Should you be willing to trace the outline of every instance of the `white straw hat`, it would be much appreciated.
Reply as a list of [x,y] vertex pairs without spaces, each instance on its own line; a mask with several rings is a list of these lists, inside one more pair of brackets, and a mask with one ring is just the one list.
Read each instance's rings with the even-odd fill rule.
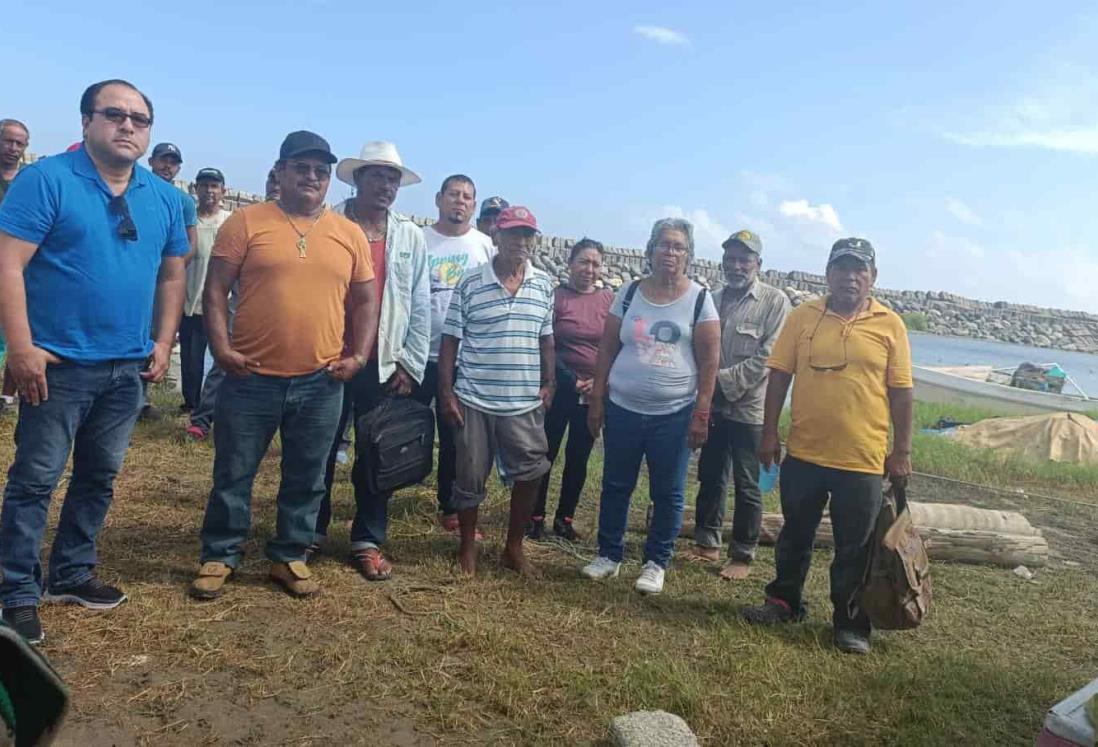
[[362,148],[359,158],[347,158],[340,160],[335,171],[338,179],[352,186],[356,186],[354,180],[354,175],[357,170],[365,166],[383,166],[398,169],[402,175],[400,186],[405,186],[420,183],[421,179],[417,174],[404,166],[396,147],[393,143],[385,141],[373,141],[365,144]]

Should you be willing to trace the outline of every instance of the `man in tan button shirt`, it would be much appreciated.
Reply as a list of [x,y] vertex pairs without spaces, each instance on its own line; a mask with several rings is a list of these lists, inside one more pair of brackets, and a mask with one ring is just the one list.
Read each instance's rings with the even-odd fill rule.
[[762,515],[762,501],[759,486],[759,463],[756,456],[763,420],[763,401],[767,379],[766,359],[791,307],[784,292],[760,281],[762,242],[752,231],[740,230],[725,241],[722,261],[726,285],[714,295],[721,323],[721,355],[708,438],[699,458],[694,559],[714,562],[720,559],[728,480],[731,472],[735,496],[732,541],[729,548],[729,558],[720,577],[731,580],[746,578],[757,547]]

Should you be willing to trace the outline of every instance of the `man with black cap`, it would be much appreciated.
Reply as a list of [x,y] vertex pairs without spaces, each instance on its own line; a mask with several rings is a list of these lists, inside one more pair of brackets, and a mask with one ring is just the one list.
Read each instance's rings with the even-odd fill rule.
[[[344,384],[365,365],[376,335],[378,307],[369,244],[357,225],[323,205],[336,159],[322,136],[299,130],[284,138],[276,167],[280,199],[248,206],[233,213],[220,229],[211,253],[203,300],[207,334],[214,358],[226,375],[217,397],[213,483],[201,532],[201,569],[189,592],[197,599],[215,599],[240,563],[249,531],[252,486],[260,463],[276,431],[281,435],[282,457],[276,536],[266,543],[271,579],[295,597],[315,596],[321,589],[303,560],[313,537],[325,485],[325,463],[340,420]],[[238,283],[238,303],[230,339],[227,298],[233,285]],[[345,312],[351,324],[351,350],[343,355]]]
[[[151,171],[172,185],[182,166],[182,155],[180,150],[174,143],[162,142],[155,145],[148,161]],[[196,226],[197,220],[195,201],[190,195],[179,189],[180,201],[182,208],[186,233],[191,250],[186,259],[189,265],[195,251],[197,240]],[[142,420],[158,419],[160,415],[158,411],[148,399],[148,385],[146,381],[143,387],[143,403],[140,415]]]
[[[780,458],[778,422],[789,387],[793,383],[792,422],[780,477],[781,501],[784,522],[775,551],[777,578],[766,587],[766,603],[742,611],[750,623],[769,624],[802,620],[807,612],[801,595],[810,564],[815,534],[828,500],[836,549],[830,571],[835,646],[846,653],[869,652],[870,622],[856,599],[867,564],[876,518],[882,504],[882,475],[887,474],[893,484],[904,484],[911,470],[913,390],[910,349],[906,328],[899,316],[869,295],[877,276],[874,248],[867,240],[849,237],[833,244],[827,267],[828,295],[806,302],[791,312],[770,356],[760,460],[768,466]],[[890,423],[893,445],[889,451]]]
[[[169,183],[173,183],[181,169],[183,162],[181,151],[177,146],[171,143],[164,142],[156,145],[149,159],[150,170]],[[197,241],[196,227],[197,223],[197,213],[194,199],[188,194],[180,190],[185,223],[187,235],[193,252]]]
[[501,197],[497,196],[493,196],[486,199],[481,203],[480,210],[476,223],[477,230],[491,238],[496,229],[496,221],[501,211],[509,206],[508,201]]
[[180,359],[182,391],[184,402],[182,408],[186,411],[191,411],[198,406],[201,396],[207,341],[204,327],[202,309],[202,296],[210,255],[218,230],[231,214],[220,206],[225,192],[224,175],[217,168],[202,168],[195,177],[195,190],[198,198],[197,221],[197,242],[187,267],[187,289],[180,329]]
[[756,454],[760,442],[763,420],[763,402],[767,378],[766,361],[791,307],[784,292],[760,281],[762,242],[755,233],[743,229],[730,236],[723,244],[724,287],[713,295],[721,323],[721,357],[707,440],[699,458],[694,559],[710,562],[719,561],[730,471],[734,486],[733,536],[729,548],[729,559],[719,575],[726,580],[746,579],[758,544],[762,515],[762,499],[759,487],[759,464]]

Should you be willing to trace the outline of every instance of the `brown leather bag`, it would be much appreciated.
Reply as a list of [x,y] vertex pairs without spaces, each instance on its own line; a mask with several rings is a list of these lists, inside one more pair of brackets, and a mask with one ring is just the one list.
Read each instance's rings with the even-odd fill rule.
[[884,497],[884,502],[876,523],[869,562],[860,595],[856,596],[856,602],[867,614],[873,627],[886,630],[904,630],[918,627],[931,608],[932,593],[929,560],[924,542],[916,530],[908,508],[904,488],[892,485]]

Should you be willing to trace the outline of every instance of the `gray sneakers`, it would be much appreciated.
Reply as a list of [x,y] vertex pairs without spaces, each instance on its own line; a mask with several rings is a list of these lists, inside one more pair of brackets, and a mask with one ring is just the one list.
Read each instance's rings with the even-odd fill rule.
[[581,574],[590,579],[598,580],[617,577],[620,571],[621,563],[612,560],[606,557],[600,556],[585,566],[581,570]]

